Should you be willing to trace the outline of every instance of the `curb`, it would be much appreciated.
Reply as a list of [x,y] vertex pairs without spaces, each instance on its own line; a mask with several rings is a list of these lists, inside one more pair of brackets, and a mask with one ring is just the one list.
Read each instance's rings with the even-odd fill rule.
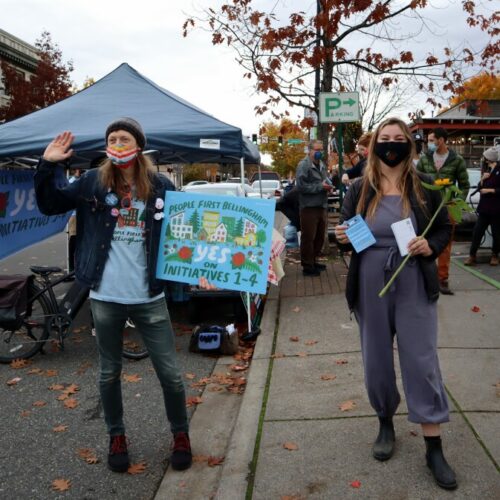
[[266,303],[265,310],[261,324],[262,332],[257,341],[247,381],[247,385],[234,427],[230,437],[226,453],[226,458],[222,470],[219,484],[215,498],[219,500],[227,500],[244,499],[246,495],[257,436],[263,401],[274,342],[275,330],[278,319],[279,305],[279,287],[272,288]]

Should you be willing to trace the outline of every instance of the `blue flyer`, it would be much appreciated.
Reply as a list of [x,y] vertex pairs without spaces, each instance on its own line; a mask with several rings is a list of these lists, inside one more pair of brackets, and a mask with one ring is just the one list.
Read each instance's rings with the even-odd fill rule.
[[162,221],[161,237],[156,275],[161,279],[197,285],[201,277],[220,288],[262,294],[266,293],[267,281],[275,213],[275,200],[255,198],[232,197],[168,191],[165,197],[165,203],[160,217],[154,217],[157,222]]
[[376,240],[362,216],[359,214],[343,223],[348,227],[345,232],[356,252],[359,253],[377,242]]

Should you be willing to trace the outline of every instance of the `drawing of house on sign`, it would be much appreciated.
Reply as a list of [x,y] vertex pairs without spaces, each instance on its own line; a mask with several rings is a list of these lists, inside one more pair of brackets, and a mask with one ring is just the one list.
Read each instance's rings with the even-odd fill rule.
[[215,231],[210,237],[210,241],[213,242],[218,242],[225,243],[227,239],[227,234],[228,232],[226,227],[224,223],[220,223],[217,227]]
[[250,233],[255,233],[256,231],[257,225],[248,219],[244,219],[244,227],[243,236],[245,236]]
[[171,232],[174,237],[178,239],[193,239],[193,229],[192,225],[185,224],[184,219],[185,212],[180,212],[170,217],[170,222]]

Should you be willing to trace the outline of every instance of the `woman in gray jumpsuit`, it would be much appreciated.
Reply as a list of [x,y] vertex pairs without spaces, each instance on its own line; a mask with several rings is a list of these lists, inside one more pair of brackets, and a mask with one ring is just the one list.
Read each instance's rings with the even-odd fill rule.
[[439,285],[435,260],[449,241],[451,229],[446,209],[441,210],[425,238],[415,237],[407,247],[412,256],[385,296],[379,299],[378,294],[402,260],[390,224],[410,216],[417,235],[422,233],[441,202],[440,193],[422,188],[419,174],[411,166],[415,146],[408,128],[400,119],[388,119],[379,125],[371,141],[365,174],[351,186],[344,201],[340,225],[335,230],[337,240],[342,250],[352,250],[343,222],[358,214],[363,215],[377,242],[358,254],[353,250],[347,279],[346,294],[350,310],[354,313],[359,324],[366,385],[370,402],[379,419],[379,434],[373,446],[373,457],[382,461],[390,458],[394,452],[395,434],[392,419],[401,400],[396,384],[393,355],[393,340],[396,335],[404,389],[409,413],[409,421],[421,424],[426,445],[426,461],[438,485],[446,489],[457,488],[455,474],[443,456],[440,435],[440,424],[449,420],[447,399],[440,372],[437,351],[437,299],[439,295]]

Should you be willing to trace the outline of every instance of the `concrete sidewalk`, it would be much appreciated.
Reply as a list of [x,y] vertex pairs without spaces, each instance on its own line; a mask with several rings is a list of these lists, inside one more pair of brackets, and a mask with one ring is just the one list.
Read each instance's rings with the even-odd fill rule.
[[[379,426],[366,397],[357,326],[349,317],[342,289],[346,271],[341,260],[331,259],[321,278],[303,278],[292,259],[285,267],[287,274],[278,292],[269,298],[247,382],[247,387],[236,415],[227,416],[222,429],[217,423],[230,408],[225,408],[223,399],[209,407],[197,408],[191,425],[197,448],[217,449],[225,458],[223,466],[210,469],[195,464],[191,470],[174,476],[169,470],[156,498],[276,499],[337,498],[430,499],[435,498],[500,499],[500,334],[499,330],[500,268],[477,266],[475,276],[461,265],[466,252],[455,255],[450,280],[456,296],[439,298],[440,339],[439,350],[442,372],[450,400],[451,422],[443,426],[442,433],[446,456],[457,472],[459,489],[449,493],[436,486],[425,464],[423,439],[420,426],[408,423],[404,397],[396,418],[397,445],[394,457],[388,462],[378,462],[371,457],[371,447]],[[229,424],[233,430],[228,443],[226,438]],[[488,281],[481,279],[482,271],[490,277]]]

